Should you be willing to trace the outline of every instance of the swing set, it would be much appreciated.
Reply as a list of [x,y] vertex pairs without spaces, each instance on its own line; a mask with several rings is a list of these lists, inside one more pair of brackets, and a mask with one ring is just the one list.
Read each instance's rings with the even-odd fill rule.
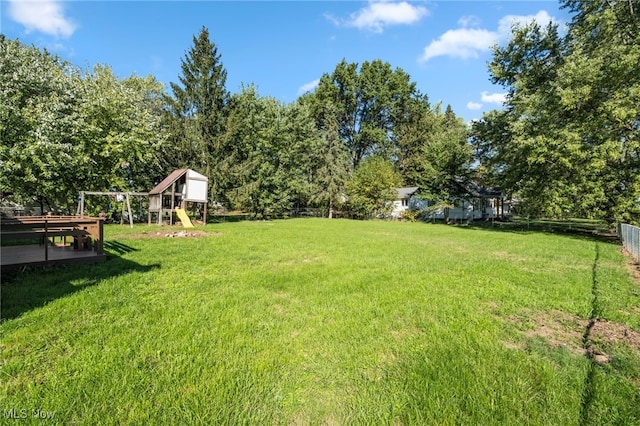
[[76,215],[85,217],[85,202],[87,196],[108,196],[112,201],[122,202],[122,209],[119,223],[124,224],[124,216],[127,215],[129,224],[133,228],[133,215],[131,209],[131,197],[143,197],[147,199],[148,205],[148,224],[152,224],[152,215],[156,213],[158,225],[163,225],[164,217],[168,216],[169,226],[174,223],[173,216],[177,215],[184,227],[193,227],[186,211],[188,205],[195,209],[204,224],[206,224],[208,181],[207,177],[190,169],[186,168],[175,170],[149,192],[125,192],[113,191],[109,192],[99,191],[79,191],[78,204]]
[[149,193],[143,192],[119,192],[115,191],[113,192],[91,191],[79,191],[78,204],[76,215],[83,217],[85,216],[85,203],[87,196],[108,196],[112,200],[118,202],[122,202],[122,209],[120,217],[120,224],[124,224],[124,217],[127,216],[130,227],[133,227],[133,216],[131,208],[131,197],[141,197],[148,198]]

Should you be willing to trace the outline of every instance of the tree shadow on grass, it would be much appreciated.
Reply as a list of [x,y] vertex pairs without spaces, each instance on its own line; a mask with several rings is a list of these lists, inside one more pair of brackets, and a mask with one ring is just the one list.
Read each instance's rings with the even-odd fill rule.
[[148,272],[155,269],[160,268],[160,264],[144,265],[119,257],[123,254],[138,250],[118,242],[105,242],[105,250],[107,254],[107,261],[102,263],[64,265],[48,267],[35,267],[19,272],[2,274],[0,309],[0,322],[16,318],[27,312],[41,307],[58,299],[99,284],[105,280],[135,272]]
[[140,250],[117,241],[104,241],[104,250],[109,254],[114,254],[121,255]]
[[480,229],[495,232],[523,234],[521,235],[534,234],[539,234],[562,235],[570,238],[589,241],[619,245],[620,242],[616,234],[600,228],[567,221],[564,223],[558,222],[538,223],[514,222],[495,222],[477,220],[468,224],[452,225],[465,229]]
[[209,215],[207,219],[207,224],[218,223],[233,223],[237,222],[248,221],[252,219],[250,214],[241,213],[243,214],[221,214]]

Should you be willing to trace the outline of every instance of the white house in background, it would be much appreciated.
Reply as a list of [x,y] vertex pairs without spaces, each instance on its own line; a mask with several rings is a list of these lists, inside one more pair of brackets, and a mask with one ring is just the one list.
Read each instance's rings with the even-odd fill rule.
[[[506,204],[501,190],[492,188],[484,188],[472,182],[465,182],[464,184],[460,183],[461,187],[461,191],[468,195],[463,198],[458,198],[453,201],[454,207],[446,209],[438,209],[432,212],[429,216],[430,219],[444,219],[447,217],[452,221],[461,220],[492,219],[510,215],[510,205]],[[418,192],[419,187],[406,187],[397,189],[397,198],[393,203],[392,218],[401,218],[402,212],[410,208],[421,210],[426,210],[429,206],[433,206],[438,203],[433,200],[423,200],[413,196]]]
[[417,187],[404,187],[402,188],[397,188],[397,199],[393,203],[393,208],[391,214],[392,218],[399,218],[403,211],[407,210],[409,206],[409,201],[415,194],[420,189]]

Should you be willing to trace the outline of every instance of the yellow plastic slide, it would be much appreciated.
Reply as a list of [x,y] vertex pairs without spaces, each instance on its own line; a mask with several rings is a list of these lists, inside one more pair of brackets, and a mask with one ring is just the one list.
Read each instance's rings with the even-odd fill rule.
[[175,209],[175,210],[179,219],[180,219],[181,222],[184,228],[193,228],[194,226],[191,221],[184,209],[178,208]]

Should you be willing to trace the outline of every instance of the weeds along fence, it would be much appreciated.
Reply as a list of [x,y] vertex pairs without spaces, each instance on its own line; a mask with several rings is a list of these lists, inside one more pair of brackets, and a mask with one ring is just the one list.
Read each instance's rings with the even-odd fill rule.
[[632,225],[626,224],[618,224],[618,235],[622,242],[626,250],[631,253],[632,257],[638,262],[640,262],[640,228]]

